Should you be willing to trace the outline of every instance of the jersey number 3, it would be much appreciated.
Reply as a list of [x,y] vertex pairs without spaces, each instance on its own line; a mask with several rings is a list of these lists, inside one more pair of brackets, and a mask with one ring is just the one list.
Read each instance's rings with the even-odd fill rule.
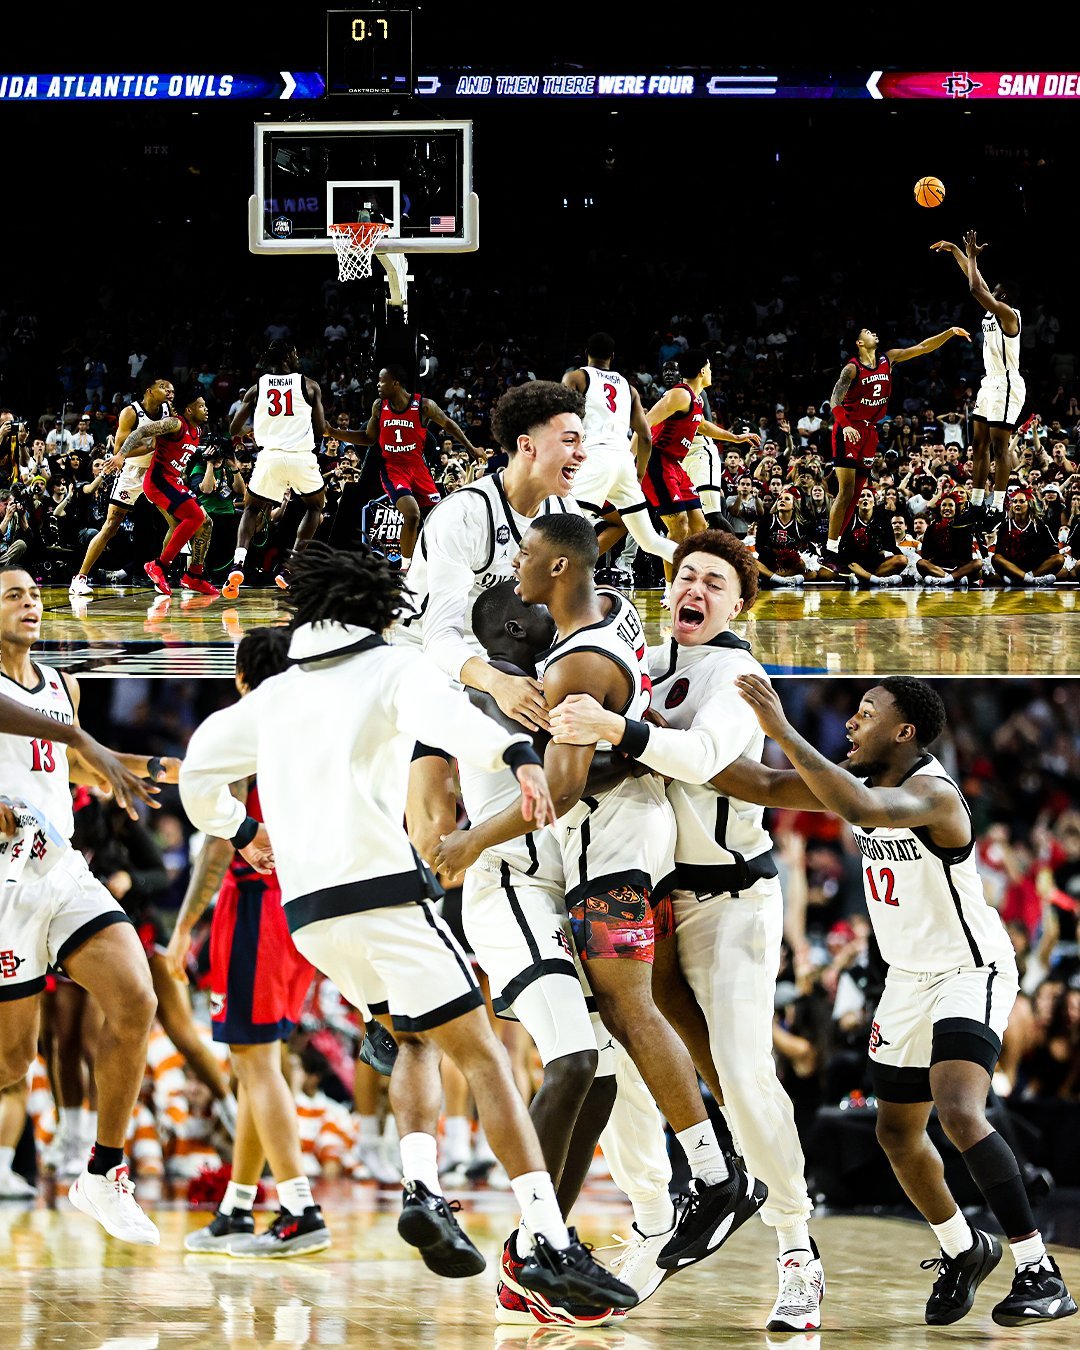
[[281,390],[274,388],[267,391],[267,399],[269,406],[269,415],[274,416],[284,415],[293,416],[293,393],[292,389]]
[[30,743],[33,751],[33,758],[32,771],[39,771],[49,773],[53,772],[56,767],[52,741],[33,739]]
[[[880,868],[877,881],[875,879],[873,867],[866,867],[866,873],[867,885],[872,899],[887,905],[898,906],[900,901],[894,897],[895,876],[892,870],[888,868]],[[879,884],[883,888],[884,894],[879,893]]]
[[605,383],[603,387],[606,404],[610,412],[614,413],[617,409],[617,389],[612,383]]

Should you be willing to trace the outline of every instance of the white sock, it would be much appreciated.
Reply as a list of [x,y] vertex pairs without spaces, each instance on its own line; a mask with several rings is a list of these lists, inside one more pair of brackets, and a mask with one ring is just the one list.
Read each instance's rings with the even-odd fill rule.
[[982,504],[985,494],[985,490],[981,488],[972,489],[971,496],[971,504],[977,506]]
[[646,1201],[632,1201],[635,1225],[645,1235],[654,1236],[667,1232],[672,1228],[675,1218],[673,1201],[666,1192],[662,1195]]
[[229,1215],[237,1211],[243,1212],[252,1210],[257,1194],[257,1186],[253,1186],[238,1184],[230,1180],[227,1186],[225,1194],[219,1208],[220,1213]]
[[374,1142],[379,1140],[381,1136],[378,1116],[370,1116],[360,1115],[359,1120],[359,1139],[361,1143]]
[[930,1225],[938,1241],[942,1251],[949,1257],[955,1257],[968,1250],[975,1241],[974,1234],[962,1212],[958,1208],[954,1215],[943,1224]]
[[277,1191],[282,1208],[294,1215],[302,1215],[306,1209],[314,1204],[309,1182],[307,1176],[300,1176],[277,1183]]
[[15,1151],[14,1147],[8,1147],[4,1146],[0,1148],[0,1174],[9,1173],[12,1168]]
[[242,567],[246,560],[247,553],[247,549],[243,547],[237,547],[234,552],[234,564]]
[[64,1107],[60,1106],[58,1110],[59,1129],[66,1136],[73,1137],[77,1134],[81,1113],[81,1108]]
[[468,1159],[470,1150],[470,1122],[468,1118],[463,1116],[448,1116],[445,1120],[444,1125],[443,1142],[445,1151],[449,1158],[456,1161]]
[[475,1135],[473,1151],[474,1159],[478,1161],[496,1161],[482,1126],[478,1124]]
[[710,1119],[706,1119],[700,1123],[676,1134],[685,1154],[693,1177],[707,1185],[714,1185],[727,1179],[729,1170]]
[[407,1181],[419,1181],[433,1194],[441,1196],[442,1192],[438,1177],[437,1154],[437,1142],[434,1136],[421,1132],[413,1132],[401,1137],[399,1144],[403,1177]]
[[511,1179],[511,1186],[522,1212],[523,1224],[527,1231],[523,1236],[523,1245],[533,1235],[541,1235],[556,1249],[562,1250],[570,1246],[570,1239],[556,1199],[554,1187],[550,1175],[542,1170],[523,1174]]
[[80,1138],[88,1144],[95,1143],[98,1119],[98,1111],[80,1107],[78,1128]]
[[1035,1236],[1016,1242],[1010,1242],[1009,1244],[1016,1266],[1040,1264],[1047,1255],[1045,1247],[1040,1233],[1036,1232]]
[[805,1261],[798,1259],[804,1256],[812,1258],[808,1226],[805,1220],[780,1227],[776,1229],[780,1257],[783,1264],[805,1265]]
[[839,551],[839,539],[828,538],[826,542],[826,550],[837,555]]
[[993,493],[993,505],[994,509],[999,511],[1003,509],[1006,494],[1005,490],[995,490]]

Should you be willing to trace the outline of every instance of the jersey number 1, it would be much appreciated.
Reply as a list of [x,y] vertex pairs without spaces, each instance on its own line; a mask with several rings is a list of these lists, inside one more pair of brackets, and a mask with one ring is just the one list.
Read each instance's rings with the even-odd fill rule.
[[32,739],[30,743],[32,748],[33,756],[32,771],[40,771],[50,773],[54,771],[56,766],[53,751],[53,745],[52,741]]
[[266,392],[269,405],[269,415],[274,416],[284,415],[293,416],[293,389],[280,390],[275,388]]
[[879,874],[880,883],[884,889],[884,894],[879,894],[878,885],[875,880],[873,867],[866,867],[866,876],[868,888],[873,900],[893,906],[898,906],[899,902],[894,896],[895,877],[893,871],[888,868],[881,868]]

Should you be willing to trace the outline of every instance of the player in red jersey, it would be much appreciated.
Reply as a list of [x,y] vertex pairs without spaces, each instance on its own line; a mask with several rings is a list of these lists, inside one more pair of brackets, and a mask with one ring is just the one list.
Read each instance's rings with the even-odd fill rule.
[[865,327],[858,331],[855,344],[856,352],[844,365],[830,397],[832,417],[832,466],[837,480],[837,492],[830,510],[829,529],[826,547],[828,553],[838,554],[840,538],[854,514],[856,494],[869,479],[870,468],[877,452],[877,424],[885,415],[891,390],[891,366],[931,353],[955,336],[970,341],[970,334],[964,328],[952,327],[912,347],[888,349],[882,356],[878,354],[878,334]]
[[406,384],[406,372],[400,365],[390,365],[379,371],[378,399],[374,402],[370,419],[363,432],[341,431],[336,433],[340,440],[357,445],[379,445],[383,461],[380,476],[383,488],[403,518],[400,545],[403,566],[411,560],[422,519],[441,498],[423,455],[427,423],[432,422],[465,447],[476,461],[484,462],[485,458],[453,420],[433,401],[409,390]]
[[[165,595],[173,594],[165,571],[176,559],[184,545],[201,530],[211,528],[208,515],[185,485],[183,479],[188,463],[199,446],[202,427],[208,419],[208,409],[201,392],[192,391],[184,404],[182,415],[171,415],[154,422],[145,422],[137,426],[123,443],[119,454],[125,460],[145,453],[146,442],[156,437],[153,456],[142,483],[144,496],[169,520],[170,526],[158,558],[144,564],[144,571],[158,592]],[[183,576],[181,583],[183,587],[204,595],[217,596],[220,592],[204,577],[202,565],[193,563]]]
[[[646,416],[652,432],[652,446],[641,482],[646,498],[660,513],[669,537],[677,543],[708,528],[699,498],[682,464],[698,432],[714,440],[759,446],[762,438],[753,432],[739,435],[725,430],[704,418],[703,391],[711,385],[711,366],[707,354],[702,349],[690,349],[676,358],[681,381],[668,389]],[[673,575],[671,565],[665,561],[665,573],[669,582]]]
[[[297,951],[287,928],[276,872],[258,873],[226,839],[207,838],[197,859],[167,952],[170,971],[181,983],[187,980],[186,964],[195,925],[217,893],[210,938],[212,1037],[227,1044],[239,1084],[239,1111],[230,1182],[212,1223],[187,1235],[185,1249],[250,1257],[279,1257],[322,1250],[331,1240],[304,1173],[295,1102],[281,1070],[282,1045],[294,1031],[315,970]],[[285,628],[271,626],[254,630],[243,638],[236,651],[236,686],[242,697],[287,668],[289,636]],[[255,1235],[252,1208],[265,1161],[269,1161],[283,1212],[263,1234]],[[253,820],[262,820],[254,778],[231,787]]]

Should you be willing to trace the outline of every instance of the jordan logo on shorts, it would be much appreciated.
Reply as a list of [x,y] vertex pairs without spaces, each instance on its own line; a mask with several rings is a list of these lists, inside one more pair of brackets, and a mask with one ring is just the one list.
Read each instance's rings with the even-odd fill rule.
[[25,958],[18,957],[12,950],[0,951],[0,977],[7,979],[14,978],[20,966],[25,963]]

